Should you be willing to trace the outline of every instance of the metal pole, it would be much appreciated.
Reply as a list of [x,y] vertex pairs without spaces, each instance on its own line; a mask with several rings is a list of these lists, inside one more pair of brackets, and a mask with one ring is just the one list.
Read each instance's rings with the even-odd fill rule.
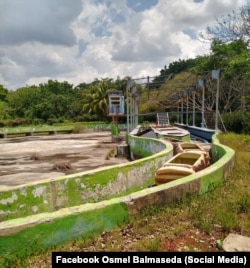
[[217,80],[217,84],[216,99],[216,109],[215,124],[215,130],[218,130],[218,117],[219,111],[218,107],[219,99],[219,77]]
[[134,105],[134,99],[133,96],[131,100],[132,100],[131,111],[131,123],[132,121],[131,126],[131,130],[135,128],[135,118],[134,113],[135,115],[134,110],[135,106]]
[[179,119],[180,111],[180,103],[178,100],[177,113],[177,123],[180,123]]
[[218,105],[219,107],[219,86],[220,74],[220,70],[212,70],[212,78],[217,79],[217,84],[216,99],[216,107],[215,122],[215,130],[218,130],[218,121],[219,109]]
[[188,91],[187,93],[187,100],[186,113],[186,125],[188,125],[188,104],[189,100]]
[[129,134],[130,130],[130,126],[129,119],[130,121],[129,110],[129,82],[127,82],[126,94],[127,96],[126,105],[127,103],[126,107],[127,105],[126,109],[127,117],[127,134]]
[[181,103],[181,124],[183,124],[183,98],[182,96]]
[[199,79],[198,82],[199,85],[202,89],[202,118],[201,127],[203,128],[205,127],[205,123],[204,110],[205,93],[205,80],[203,79]]
[[205,126],[205,121],[204,112],[204,108],[205,94],[205,87],[203,84],[202,91],[202,122],[201,127],[204,128]]
[[132,115],[133,111],[133,106],[131,94],[130,95],[129,99],[130,103],[130,132],[132,130],[133,118],[133,113]]
[[139,126],[138,125],[138,103],[136,99],[135,104],[135,127]]
[[192,92],[193,96],[193,126],[195,126],[195,92],[194,91]]

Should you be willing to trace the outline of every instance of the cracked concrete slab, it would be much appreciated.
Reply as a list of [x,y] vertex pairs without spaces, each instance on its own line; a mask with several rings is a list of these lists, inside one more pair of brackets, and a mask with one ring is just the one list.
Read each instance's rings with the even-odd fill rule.
[[49,179],[57,177],[81,172],[105,166],[128,162],[129,160],[125,157],[117,157],[117,143],[112,141],[111,132],[89,132],[78,134],[61,134],[42,136],[33,136],[9,138],[0,139],[0,185],[11,186],[24,184],[44,179]]

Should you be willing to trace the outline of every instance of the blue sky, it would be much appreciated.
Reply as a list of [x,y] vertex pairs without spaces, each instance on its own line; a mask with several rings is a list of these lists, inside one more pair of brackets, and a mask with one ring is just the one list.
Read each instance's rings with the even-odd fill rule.
[[67,81],[75,86],[83,82],[89,83],[96,79],[124,77],[142,77],[159,75],[159,71],[172,62],[181,59],[186,59],[209,53],[210,44],[202,42],[198,39],[198,34],[205,31],[206,27],[214,23],[216,18],[237,10],[246,4],[246,0],[180,0],[176,1],[168,0],[63,0],[0,0],[0,14],[1,18],[0,37],[0,84],[11,90],[28,85],[38,85],[49,80]]

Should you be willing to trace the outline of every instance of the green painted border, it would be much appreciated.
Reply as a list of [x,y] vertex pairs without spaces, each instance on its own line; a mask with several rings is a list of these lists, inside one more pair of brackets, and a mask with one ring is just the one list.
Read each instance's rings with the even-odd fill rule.
[[[40,213],[57,211],[63,208],[89,203],[93,203],[128,194],[132,191],[137,190],[151,182],[156,170],[168,159],[173,156],[173,147],[170,143],[160,140],[132,137],[130,140],[135,144],[140,143],[140,148],[144,147],[146,149],[141,151],[143,158],[135,161],[117,165],[109,166],[71,175],[60,177],[53,179],[46,179],[25,185],[9,187],[0,187],[0,222],[8,220]],[[130,146],[132,151],[136,146]]]
[[[5,222],[5,235],[0,238],[0,251],[2,256],[6,254],[15,253],[22,256],[28,249],[23,245],[27,245],[33,249],[45,249],[68,241],[73,239],[86,238],[99,234],[104,230],[108,230],[116,226],[129,222],[129,216],[126,204],[118,199],[114,199],[112,200],[98,203],[86,206],[81,206],[73,208],[64,209],[58,212],[41,214],[36,216],[31,216]],[[19,232],[12,232],[14,226],[17,230],[19,227]]]

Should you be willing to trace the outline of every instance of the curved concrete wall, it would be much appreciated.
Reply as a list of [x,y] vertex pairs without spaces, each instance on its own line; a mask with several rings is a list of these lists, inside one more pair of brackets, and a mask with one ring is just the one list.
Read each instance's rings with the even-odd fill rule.
[[[211,188],[215,187],[223,182],[227,177],[234,164],[234,151],[226,146],[220,145],[218,140],[214,136],[213,140],[212,153],[216,161],[207,168],[194,174],[172,182],[134,192],[125,196],[117,197],[111,199],[93,203],[88,203],[61,209],[56,211],[37,214],[18,219],[8,220],[0,223],[0,249],[3,255],[18,251],[20,254],[25,251],[25,242],[28,246],[43,248],[47,248],[74,239],[81,237],[90,237],[103,231],[128,222],[132,216],[148,206],[153,205],[165,205],[169,204],[175,200],[183,198],[188,193],[203,194]],[[169,150],[164,149],[162,152],[150,157],[154,163],[161,165]],[[133,140],[139,137],[129,137]],[[133,145],[132,140],[129,145]],[[160,159],[158,162],[156,158]]]
[[131,152],[139,155],[143,157],[142,159],[118,165],[109,166],[67,176],[60,177],[52,179],[47,179],[25,185],[9,187],[5,186],[0,187],[0,222],[11,219],[29,216],[41,213],[56,211],[63,208],[102,201],[117,196],[121,196],[140,189],[151,183],[155,172],[165,161],[172,157],[173,153],[173,148],[172,144],[159,140],[150,138],[128,137]]

